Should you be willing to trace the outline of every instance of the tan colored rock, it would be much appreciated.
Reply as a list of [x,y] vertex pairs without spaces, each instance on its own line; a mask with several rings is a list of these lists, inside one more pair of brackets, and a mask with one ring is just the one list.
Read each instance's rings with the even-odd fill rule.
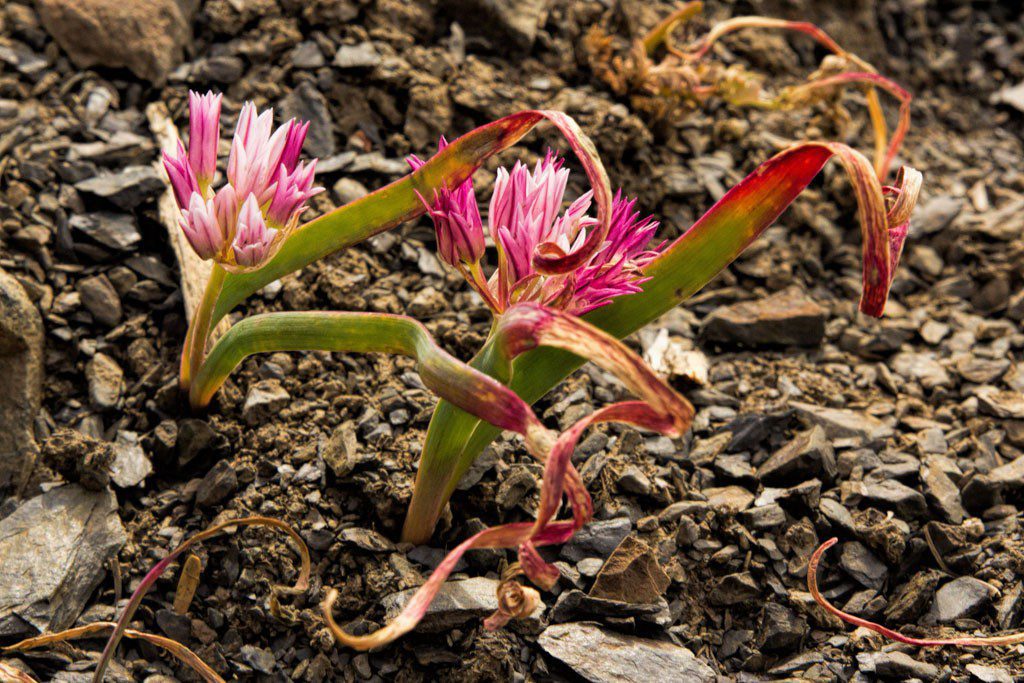
[[40,315],[21,285],[14,277],[0,269],[0,487],[22,480],[34,461],[36,449],[33,424],[41,404],[43,371],[43,328]]
[[183,47],[191,41],[191,13],[185,8],[192,3],[180,3],[175,0],[36,0],[36,6],[44,27],[79,68],[98,66],[128,69],[141,78],[162,85],[167,74],[181,59]]
[[650,546],[633,536],[626,536],[602,567],[589,594],[593,597],[639,604],[650,604],[656,602],[662,597],[671,580],[660,566]]

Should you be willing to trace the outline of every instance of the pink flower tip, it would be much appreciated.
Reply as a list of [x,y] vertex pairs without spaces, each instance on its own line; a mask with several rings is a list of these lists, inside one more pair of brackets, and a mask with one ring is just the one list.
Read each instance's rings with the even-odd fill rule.
[[268,227],[260,209],[258,201],[254,194],[249,194],[239,211],[233,248],[236,264],[245,267],[255,267],[263,264],[269,256],[278,231]]
[[209,92],[203,95],[191,90],[189,96],[190,118],[190,128],[188,157],[190,166],[201,185],[207,185],[213,181],[216,171],[217,148],[220,134],[219,125],[222,95]]

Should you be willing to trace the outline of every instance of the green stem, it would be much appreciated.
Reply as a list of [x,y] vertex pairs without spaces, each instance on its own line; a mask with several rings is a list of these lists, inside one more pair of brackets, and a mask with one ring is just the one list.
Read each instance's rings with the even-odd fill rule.
[[218,264],[214,263],[201,301],[195,312],[186,340],[187,357],[183,356],[180,383],[183,390],[190,390],[192,380],[197,374],[204,360],[211,327],[213,313],[224,284],[226,273]]

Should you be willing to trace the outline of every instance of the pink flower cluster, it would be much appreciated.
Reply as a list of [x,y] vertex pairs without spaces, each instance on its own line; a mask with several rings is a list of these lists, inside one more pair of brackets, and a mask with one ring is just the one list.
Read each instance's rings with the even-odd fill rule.
[[190,130],[188,152],[179,139],[175,153],[164,152],[163,159],[178,204],[182,211],[181,227],[194,250],[202,259],[213,259],[225,266],[246,269],[257,268],[269,259],[283,238],[295,227],[308,199],[324,189],[313,185],[316,161],[300,162],[299,157],[308,126],[293,119],[273,131],[273,110],[258,113],[252,101],[243,104],[233,138],[227,165],[228,182],[216,191],[211,187],[215,177],[220,128],[221,94],[189,92]]
[[[470,178],[453,189],[438,190],[431,202],[425,202],[434,224],[441,259],[461,272],[495,312],[500,312],[519,301],[533,301],[580,315],[611,302],[617,296],[639,292],[645,280],[641,269],[657,256],[661,245],[651,248],[647,246],[660,224],[650,216],[641,218],[634,200],[617,193],[613,201],[610,229],[604,244],[584,265],[565,275],[546,275],[536,272],[532,259],[538,245],[549,241],[558,245],[564,253],[570,253],[584,244],[588,232],[598,221],[588,215],[593,193],[583,194],[561,211],[570,173],[556,154],[550,151],[532,170],[518,161],[511,170],[498,168],[488,212],[488,230],[498,252],[498,268],[488,279],[483,276],[480,264],[484,251],[484,228]],[[414,171],[426,163],[413,155],[408,161]],[[442,137],[438,150],[448,146]]]

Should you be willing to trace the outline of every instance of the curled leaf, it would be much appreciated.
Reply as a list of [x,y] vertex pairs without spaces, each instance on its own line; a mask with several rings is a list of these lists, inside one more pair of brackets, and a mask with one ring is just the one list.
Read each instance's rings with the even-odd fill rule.
[[958,646],[997,646],[1024,643],[1024,632],[999,636],[923,639],[906,636],[875,622],[870,621],[845,612],[831,604],[820,592],[817,579],[817,574],[820,562],[824,553],[838,542],[838,538],[831,538],[820,545],[811,556],[808,566],[807,579],[808,589],[815,601],[824,609],[844,622],[876,632],[891,640],[917,647]]
[[294,587],[277,589],[295,593],[304,591],[308,588],[311,569],[311,560],[308,548],[299,534],[289,525],[279,520],[261,516],[251,516],[221,522],[187,539],[152,568],[144,577],[130,598],[115,626],[106,644],[98,662],[94,678],[94,683],[102,683],[104,673],[121,637],[125,635],[127,626],[145,595],[155,582],[178,557],[196,543],[207,539],[224,531],[230,531],[236,527],[249,526],[265,526],[282,531],[289,535],[295,543],[299,551],[301,559],[301,568]]
[[[132,629],[123,629],[123,636],[130,638],[144,640],[167,651],[198,674],[206,683],[224,683],[224,680],[197,655],[183,644],[165,637]],[[0,649],[4,652],[21,652],[47,646],[55,643],[89,637],[108,630],[116,630],[117,626],[114,622],[94,622],[56,633],[46,634],[27,639]]]

